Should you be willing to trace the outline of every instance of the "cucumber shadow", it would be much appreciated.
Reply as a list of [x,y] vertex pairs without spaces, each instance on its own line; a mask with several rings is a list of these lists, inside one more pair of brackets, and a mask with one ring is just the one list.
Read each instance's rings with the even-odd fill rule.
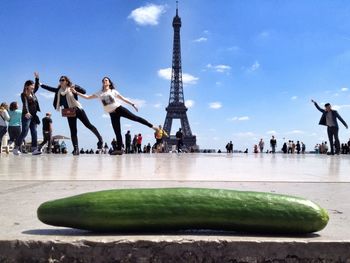
[[83,237],[112,236],[118,236],[122,237],[131,236],[129,237],[138,236],[200,236],[215,236],[238,237],[246,237],[287,238],[316,238],[321,236],[317,233],[301,234],[288,234],[266,233],[252,233],[242,232],[228,231],[206,230],[190,230],[168,231],[151,231],[123,232],[120,231],[116,232],[96,232],[84,230],[68,228],[58,228],[56,229],[34,229],[30,230],[22,231],[22,234],[40,236],[79,236]]

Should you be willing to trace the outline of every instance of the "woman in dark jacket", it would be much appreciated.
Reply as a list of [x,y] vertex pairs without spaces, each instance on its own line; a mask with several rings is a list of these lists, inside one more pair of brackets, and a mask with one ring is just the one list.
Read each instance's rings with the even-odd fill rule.
[[35,94],[39,88],[39,83],[38,74],[34,72],[35,79],[35,83],[31,80],[27,80],[24,84],[23,92],[21,94],[21,99],[23,107],[22,110],[22,129],[21,133],[15,142],[15,146],[13,152],[15,155],[19,155],[20,151],[19,149],[27,135],[30,129],[32,142],[31,144],[32,150],[32,154],[35,155],[41,154],[41,151],[37,149],[37,126],[40,122],[38,115],[37,117],[37,112],[40,112],[39,102]]
[[100,134],[94,125],[92,125],[87,116],[80,103],[76,94],[73,94],[72,89],[74,89],[79,92],[85,94],[86,92],[84,89],[77,85],[73,85],[69,78],[66,76],[61,76],[59,80],[59,84],[57,88],[51,87],[46,85],[40,84],[40,86],[44,89],[55,93],[53,104],[54,108],[60,112],[61,108],[66,109],[70,108],[75,110],[75,116],[67,117],[71,135],[71,138],[74,150],[73,153],[75,155],[79,155],[79,150],[77,132],[77,118],[90,130],[94,133],[98,140],[97,147],[101,151],[103,144],[103,140]]

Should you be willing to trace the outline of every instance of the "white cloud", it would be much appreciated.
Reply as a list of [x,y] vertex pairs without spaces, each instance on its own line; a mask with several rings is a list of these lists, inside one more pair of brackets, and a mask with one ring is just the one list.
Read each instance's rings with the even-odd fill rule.
[[132,124],[126,123],[128,124],[124,124],[123,127],[126,128],[131,128],[132,126]]
[[[199,79],[199,78],[194,76],[187,73],[183,73],[182,76],[183,84],[186,85],[192,85],[196,84]],[[167,80],[171,80],[172,69],[170,68],[164,68],[166,69],[162,69],[158,70],[158,76],[162,78]]]
[[185,102],[185,106],[188,108],[192,108],[195,104],[195,101],[191,100],[186,100]]
[[200,38],[194,40],[193,42],[199,42],[197,43],[202,42],[206,42],[208,39],[204,37],[200,37]]
[[162,104],[161,103],[158,103],[153,105],[155,108],[161,108],[162,106]]
[[171,80],[171,76],[172,70],[171,68],[164,68],[166,69],[162,69],[158,70],[158,76],[162,78],[167,80]]
[[348,88],[344,87],[340,89],[342,90],[341,91],[345,92],[348,91]]
[[278,133],[274,130],[269,130],[271,131],[267,131],[266,133],[272,135],[274,135]]
[[102,118],[109,118],[110,117],[109,114],[105,113],[102,115]]
[[55,93],[49,92],[51,93],[47,92],[41,92],[38,94],[46,99],[53,99],[55,95]]
[[246,121],[251,119],[247,116],[242,116],[240,117],[235,117],[228,119],[231,121]]
[[133,99],[127,98],[135,104],[137,108],[141,108],[145,106],[146,105],[146,101],[145,100],[137,99]]
[[257,61],[255,61],[253,65],[252,65],[248,68],[248,72],[253,72],[259,69],[260,67],[260,63]]
[[217,65],[208,64],[207,67],[208,68],[210,69],[214,69],[216,72],[223,73],[230,71],[231,67],[230,66],[221,64]]
[[287,132],[287,134],[303,134],[306,132],[299,130],[294,130]]
[[159,23],[159,19],[162,14],[165,13],[165,6],[161,5],[149,4],[145,6],[143,6],[133,10],[128,17],[129,19],[133,19],[137,24],[142,26],[151,25],[153,26],[158,24]]
[[220,109],[222,106],[221,102],[211,102],[213,103],[209,103],[209,108],[214,109]]
[[163,95],[162,93],[156,93],[155,96],[160,97],[164,96]]
[[296,96],[293,96],[292,95],[291,100],[295,100],[299,97]]
[[252,132],[238,132],[240,133],[235,133],[232,135],[239,137],[255,137],[255,134]]
[[348,105],[332,105],[332,107],[334,110],[338,110],[346,108],[350,108],[350,107],[349,103]]

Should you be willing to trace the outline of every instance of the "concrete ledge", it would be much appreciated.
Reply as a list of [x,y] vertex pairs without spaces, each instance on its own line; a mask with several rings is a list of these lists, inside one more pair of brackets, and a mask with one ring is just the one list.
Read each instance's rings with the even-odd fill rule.
[[36,241],[0,241],[0,262],[8,263],[17,262],[24,262],[28,263],[37,262],[89,262],[93,263],[116,262],[177,262],[255,262],[350,262],[350,243],[346,242],[260,242],[249,241],[229,242],[224,240],[212,241],[205,241],[183,240],[176,242],[162,241],[158,242],[146,241],[140,241],[132,242],[124,240],[120,240],[113,242],[95,242],[83,240],[78,242],[69,243],[50,241],[46,242]]

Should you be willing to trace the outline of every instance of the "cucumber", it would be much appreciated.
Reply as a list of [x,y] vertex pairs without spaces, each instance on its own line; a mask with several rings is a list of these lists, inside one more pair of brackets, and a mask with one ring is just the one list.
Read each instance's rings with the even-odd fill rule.
[[148,189],[118,189],[87,193],[61,199],[46,202],[40,205],[37,211],[37,215],[40,221],[50,225],[68,227],[93,231],[132,232],[136,231],[149,232],[203,229],[261,233],[280,233],[303,234],[319,231],[327,225],[329,218],[327,211],[311,201],[303,198],[291,196],[260,192],[253,192],[217,189],[189,188],[152,188]]

